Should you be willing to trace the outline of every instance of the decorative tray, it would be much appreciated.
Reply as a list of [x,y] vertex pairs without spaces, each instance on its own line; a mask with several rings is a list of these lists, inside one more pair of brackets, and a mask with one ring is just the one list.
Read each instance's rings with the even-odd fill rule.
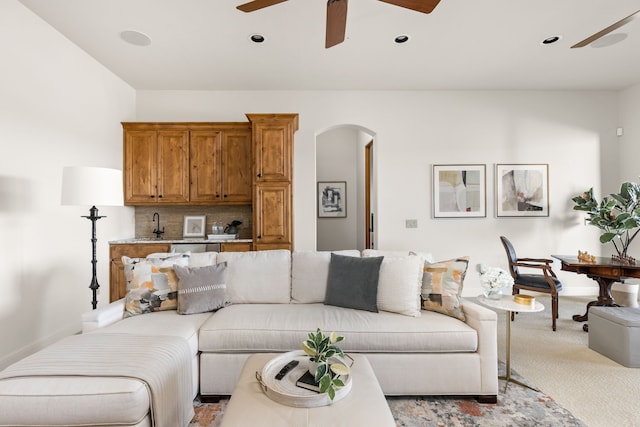
[[[343,378],[345,386],[336,390],[336,392],[333,402],[326,393],[320,393],[302,388],[296,385],[296,381],[308,370],[309,357],[305,354],[303,350],[297,350],[282,354],[267,362],[261,372],[256,372],[256,377],[263,391],[268,397],[276,402],[289,406],[307,408],[324,406],[329,405],[342,399],[350,392],[352,385],[351,374]],[[276,374],[288,363],[293,360],[301,362],[286,375],[282,380],[275,380]],[[341,358],[337,358],[341,362],[345,363]]]

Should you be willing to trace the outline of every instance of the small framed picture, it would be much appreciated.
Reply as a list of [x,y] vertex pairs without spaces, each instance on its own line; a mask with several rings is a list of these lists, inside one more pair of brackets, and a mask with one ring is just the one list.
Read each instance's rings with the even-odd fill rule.
[[497,217],[541,217],[549,216],[548,173],[548,164],[496,164],[496,209]]
[[346,181],[323,181],[318,183],[318,218],[345,218],[347,215],[346,204],[347,200],[346,187]]
[[459,218],[486,217],[486,181],[485,176],[486,168],[485,164],[470,164],[466,165],[447,164],[443,165],[433,165],[433,210],[434,218]]
[[183,237],[205,237],[205,229],[206,215],[201,216],[185,216],[184,219],[183,233]]

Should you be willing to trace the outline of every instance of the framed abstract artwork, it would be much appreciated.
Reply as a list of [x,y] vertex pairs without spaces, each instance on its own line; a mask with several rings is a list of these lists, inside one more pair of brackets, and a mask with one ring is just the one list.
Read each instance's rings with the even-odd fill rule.
[[542,217],[549,216],[549,189],[548,164],[497,164],[495,176],[496,182],[496,217]]
[[482,164],[445,164],[441,165],[433,165],[433,218],[453,218],[486,217],[486,166]]
[[318,206],[318,218],[346,218],[347,214],[346,205],[347,201],[346,186],[346,181],[319,181],[317,190]]

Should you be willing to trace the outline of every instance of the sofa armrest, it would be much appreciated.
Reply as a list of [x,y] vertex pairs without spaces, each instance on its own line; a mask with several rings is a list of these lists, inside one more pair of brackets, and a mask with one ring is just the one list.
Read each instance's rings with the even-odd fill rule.
[[482,389],[489,395],[497,394],[498,386],[498,374],[497,331],[497,327],[498,321],[496,312],[469,300],[463,298],[462,302],[467,324],[476,330],[478,335],[478,353],[481,359],[482,383]]
[[82,314],[82,333],[87,333],[95,330],[115,323],[123,318],[125,304],[123,299],[118,300],[94,310]]

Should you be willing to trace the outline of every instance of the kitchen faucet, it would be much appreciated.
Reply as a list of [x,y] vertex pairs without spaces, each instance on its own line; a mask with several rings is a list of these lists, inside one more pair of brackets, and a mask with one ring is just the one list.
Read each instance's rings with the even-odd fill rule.
[[156,239],[160,239],[162,234],[165,232],[164,229],[164,227],[163,226],[161,231],[160,228],[160,218],[158,213],[156,211],[153,215],[152,223],[153,221],[155,224],[156,218],[158,223],[157,226],[158,227],[151,232],[156,235]]

